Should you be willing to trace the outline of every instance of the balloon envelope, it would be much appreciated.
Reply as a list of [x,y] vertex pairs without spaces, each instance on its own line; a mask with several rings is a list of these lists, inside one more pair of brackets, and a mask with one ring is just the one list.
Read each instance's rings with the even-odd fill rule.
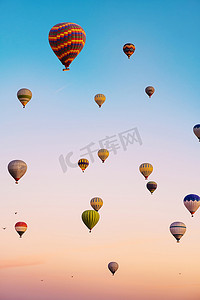
[[8,170],[11,176],[15,179],[16,183],[18,183],[18,180],[25,174],[27,170],[27,166],[25,162],[21,160],[15,160],[11,161],[8,165]]
[[100,216],[98,212],[94,210],[87,210],[82,213],[82,220],[85,225],[90,229],[90,233],[92,229],[97,223],[98,223]]
[[101,149],[98,151],[98,155],[99,157],[102,161],[103,164],[104,162],[108,157],[109,155],[109,151],[106,149]]
[[131,43],[127,43],[123,46],[123,50],[124,52],[128,57],[130,60],[130,56],[135,52],[135,46]]
[[149,181],[146,186],[148,190],[149,190],[151,194],[157,189],[157,183],[153,181]]
[[198,124],[194,126],[193,129],[194,134],[196,135],[199,140],[200,143],[200,124]]
[[67,69],[62,69],[65,70],[69,70],[69,66],[73,60],[74,60],[84,47],[86,39],[86,34],[82,27],[77,24],[69,22],[64,22],[62,23],[56,24],[56,25],[52,27],[49,33],[49,42],[51,47],[55,54],[61,62],[65,67]]
[[98,95],[95,95],[94,99],[97,104],[98,104],[99,108],[100,108],[105,101],[106,99],[105,95],[101,94],[96,94]]
[[78,161],[78,165],[84,173],[85,169],[89,166],[89,161],[86,159],[81,159]]
[[20,236],[20,239],[24,233],[27,229],[27,224],[24,222],[17,222],[15,225],[15,229]]
[[149,163],[144,163],[140,165],[139,169],[141,173],[145,178],[147,180],[149,175],[151,174],[153,170],[153,166]]
[[153,94],[155,91],[154,87],[150,86],[149,86],[145,88],[145,91],[146,93],[149,97],[150,98]]
[[180,222],[173,222],[170,226],[170,231],[172,235],[176,238],[177,242],[179,242],[179,241],[184,234],[185,234],[186,230],[186,225],[184,223]]
[[193,218],[193,215],[199,207],[200,205],[200,197],[198,195],[194,194],[190,194],[186,196],[185,197],[183,201],[185,206],[191,214]]
[[90,204],[95,211],[98,211],[103,205],[103,200],[102,199],[98,197],[95,197],[91,199]]
[[113,275],[114,275],[117,270],[118,270],[119,266],[117,262],[110,262],[108,265],[108,269],[110,270]]
[[17,93],[17,96],[19,100],[23,106],[24,109],[26,105],[29,101],[30,101],[32,97],[32,93],[29,89],[24,88],[20,89]]

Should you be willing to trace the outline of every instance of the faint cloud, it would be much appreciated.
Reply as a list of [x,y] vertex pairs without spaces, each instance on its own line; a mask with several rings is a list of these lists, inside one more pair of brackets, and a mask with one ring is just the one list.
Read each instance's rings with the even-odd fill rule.
[[21,267],[29,266],[40,265],[44,263],[44,261],[40,260],[31,260],[26,258],[24,259],[21,258],[20,260],[18,259],[13,260],[9,260],[2,262],[0,262],[0,269],[10,268]]
[[58,93],[65,89],[65,88],[70,86],[72,84],[67,84],[69,85],[66,85],[62,87],[61,87],[54,92],[57,93]]

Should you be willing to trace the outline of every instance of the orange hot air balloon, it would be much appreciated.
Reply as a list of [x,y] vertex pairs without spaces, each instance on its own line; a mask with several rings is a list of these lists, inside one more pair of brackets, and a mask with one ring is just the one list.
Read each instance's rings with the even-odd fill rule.
[[77,24],[69,22],[64,22],[62,23],[56,24],[56,25],[52,27],[49,33],[49,42],[51,47],[55,54],[61,62],[65,67],[64,71],[69,70],[69,66],[73,60],[74,60],[84,47],[86,39],[86,34],[82,27]]
[[24,233],[27,229],[27,224],[24,222],[17,222],[15,225],[15,229],[19,235],[20,237],[21,238]]
[[104,162],[108,157],[109,155],[109,151],[106,149],[101,149],[98,151],[98,155],[99,157],[102,161],[103,164]]
[[130,56],[135,52],[135,46],[131,43],[127,43],[123,46],[123,50],[124,52],[128,57],[130,60]]

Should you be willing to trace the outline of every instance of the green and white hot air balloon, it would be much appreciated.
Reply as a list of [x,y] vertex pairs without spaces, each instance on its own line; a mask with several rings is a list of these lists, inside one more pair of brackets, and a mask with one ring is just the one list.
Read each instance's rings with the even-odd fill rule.
[[17,97],[23,106],[24,109],[26,105],[29,101],[30,101],[32,97],[32,93],[29,89],[25,88],[20,89],[17,93]]

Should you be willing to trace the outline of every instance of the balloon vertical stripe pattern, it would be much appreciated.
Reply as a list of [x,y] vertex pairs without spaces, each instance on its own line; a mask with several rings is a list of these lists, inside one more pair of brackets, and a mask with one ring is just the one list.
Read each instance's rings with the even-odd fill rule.
[[92,229],[92,228],[97,224],[100,218],[100,216],[98,212],[94,210],[87,210],[82,213],[82,220],[86,226],[90,229],[90,233]]
[[77,24],[68,22],[62,22],[64,23],[55,24],[57,25],[53,26],[49,33],[49,42],[52,49],[58,58],[65,67],[66,69],[63,70],[69,70],[69,67],[71,63],[81,51],[83,48],[85,44],[86,38],[86,34],[82,27]]
[[151,164],[147,163],[144,163],[140,165],[139,169],[141,173],[145,178],[147,180],[149,175],[151,174],[153,170],[153,166]]
[[90,204],[95,211],[98,211],[103,205],[103,200],[102,199],[98,197],[95,197],[91,199]]

